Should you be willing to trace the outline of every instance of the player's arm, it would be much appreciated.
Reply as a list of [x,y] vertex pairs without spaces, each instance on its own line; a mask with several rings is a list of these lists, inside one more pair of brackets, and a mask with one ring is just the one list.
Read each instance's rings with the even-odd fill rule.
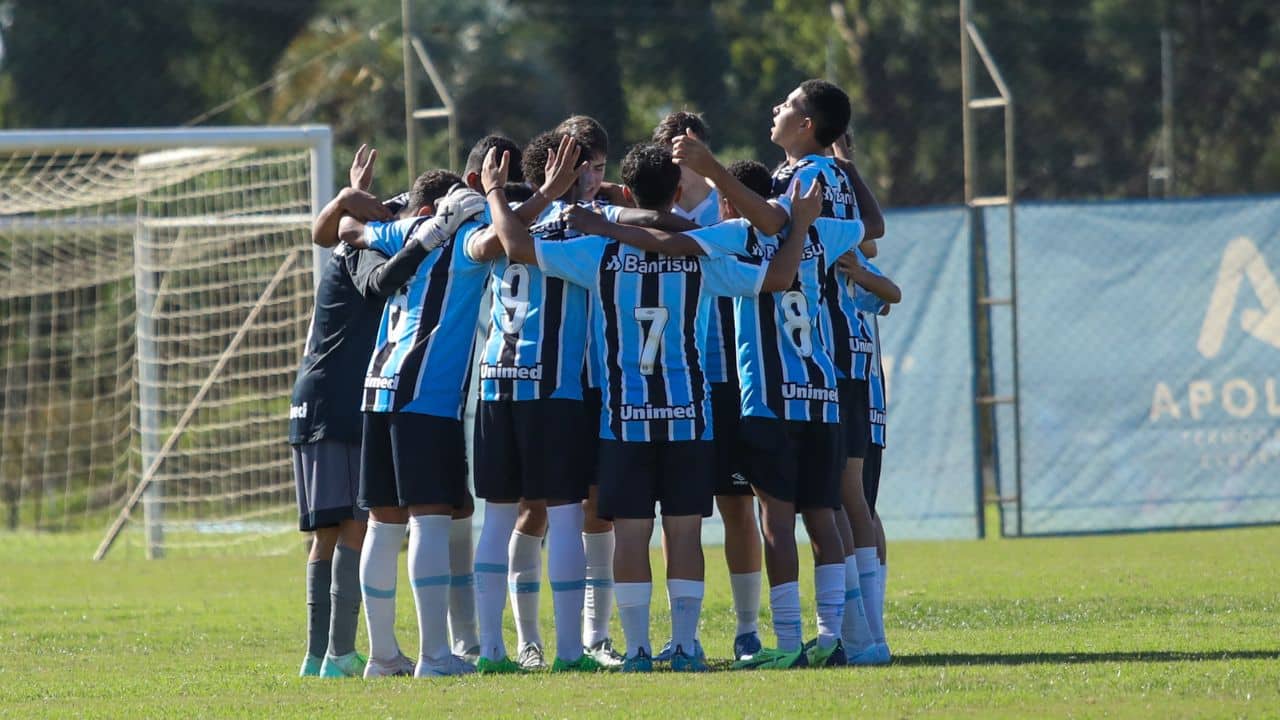
[[534,191],[533,195],[516,209],[515,214],[527,226],[531,225],[551,203],[555,199],[561,197],[575,185],[583,171],[588,167],[588,162],[578,163],[580,149],[574,139],[568,135],[563,135],[558,149],[549,153],[546,161],[543,185]]
[[789,190],[792,212],[790,229],[777,252],[769,262],[761,292],[779,292],[791,288],[795,281],[801,260],[809,229],[822,211],[822,198],[817,182],[813,182],[802,195],[798,183],[793,183]]
[[851,251],[841,256],[837,262],[838,269],[847,275],[857,284],[878,297],[887,304],[895,304],[901,301],[901,290],[892,280],[880,274],[873,272],[862,265],[856,252]]
[[688,219],[681,217],[669,211],[660,211],[629,207],[619,207],[617,222],[621,224],[638,226],[673,232],[682,232],[696,229],[701,226]]
[[492,222],[491,226],[479,234],[487,237],[486,242],[496,241],[512,262],[530,264],[536,264],[537,260],[534,243],[527,226],[508,206],[504,190],[509,170],[510,154],[504,151],[500,159],[496,156],[496,148],[491,148],[486,155],[481,173],[481,181]]
[[601,183],[597,197],[603,196],[608,203],[622,208],[628,208],[633,207],[632,201],[626,194],[622,185],[605,181]]
[[869,239],[877,239],[885,235],[885,220],[876,198],[859,173],[853,161],[848,146],[842,138],[833,145],[837,165],[849,176],[861,218],[865,227],[865,237]]
[[378,152],[363,143],[358,149],[349,168],[349,187],[342,189],[335,198],[324,207],[317,216],[312,229],[313,243],[322,247],[333,247],[340,239],[339,225],[344,216],[351,216],[362,222],[391,220],[393,215],[376,197],[369,193],[374,174],[374,164]]
[[677,165],[687,166],[695,172],[711,181],[722,196],[728,200],[753,226],[768,235],[777,235],[788,222],[787,210],[764,199],[737,180],[714,156],[709,149],[688,131],[686,135],[675,137],[673,144],[673,159]]
[[598,235],[610,238],[643,251],[675,256],[694,256],[707,254],[694,238],[682,233],[615,223],[583,206],[573,206],[566,211],[566,219],[569,227],[585,235]]

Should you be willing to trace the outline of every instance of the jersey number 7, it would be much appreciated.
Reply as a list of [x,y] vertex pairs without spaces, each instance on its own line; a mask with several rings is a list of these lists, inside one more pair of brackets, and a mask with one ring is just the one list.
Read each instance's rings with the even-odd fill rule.
[[638,307],[634,309],[634,317],[640,324],[642,329],[646,328],[644,323],[649,322],[646,333],[640,359],[640,373],[646,375],[653,374],[656,362],[661,346],[663,331],[669,319],[669,313],[667,307],[660,306],[656,307]]

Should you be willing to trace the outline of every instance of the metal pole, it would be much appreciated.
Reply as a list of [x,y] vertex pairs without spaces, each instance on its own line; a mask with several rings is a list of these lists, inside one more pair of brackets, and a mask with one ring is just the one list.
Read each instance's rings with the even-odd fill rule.
[[973,147],[975,142],[975,130],[972,123],[970,103],[972,96],[972,87],[974,80],[974,73],[968,28],[971,12],[969,0],[959,0],[962,91],[962,137],[964,180],[964,201],[969,204],[976,195],[974,178],[976,149]]
[[[141,466],[144,470],[152,466],[160,449],[161,403],[159,354],[156,344],[155,306],[157,296],[156,267],[157,254],[152,251],[152,240],[149,229],[144,221],[145,200],[138,203],[136,228],[134,234],[134,253],[139,410],[138,414],[141,452]],[[142,498],[146,544],[146,556],[150,559],[163,558],[163,490],[160,482],[151,482],[146,485]]]
[[1004,96],[1007,102],[1005,109],[1005,130],[1006,196],[1008,200],[1008,238],[1010,271],[1010,305],[1013,352],[1012,358],[1014,430],[1014,465],[1016,496],[1016,527],[1018,536],[1023,537],[1023,473],[1021,431],[1021,388],[1020,381],[1017,268],[1016,202],[1015,195],[1016,187],[1014,98],[1006,90]]
[[1164,184],[1165,198],[1174,195],[1175,170],[1173,142],[1174,138],[1173,124],[1174,120],[1172,32],[1166,28],[1161,30],[1162,99],[1163,127],[1161,137],[1162,152],[1166,175]]
[[413,51],[411,41],[411,0],[401,0],[402,30],[402,48],[403,58],[405,123],[406,141],[406,162],[408,173],[408,183],[411,184],[417,178],[416,165],[416,121],[413,114],[417,103],[413,67]]

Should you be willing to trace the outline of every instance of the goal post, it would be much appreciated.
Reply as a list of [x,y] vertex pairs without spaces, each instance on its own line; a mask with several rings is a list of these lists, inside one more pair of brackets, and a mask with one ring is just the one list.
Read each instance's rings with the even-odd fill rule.
[[167,546],[198,548],[256,541],[292,531],[292,472],[286,443],[289,393],[310,317],[313,290],[325,253],[310,245],[310,222],[333,192],[332,135],[325,126],[279,127],[24,131],[0,132],[0,450],[0,499],[9,505],[10,526],[42,530],[85,529],[113,518],[94,559],[102,558],[142,505],[143,540],[149,557],[159,557]]

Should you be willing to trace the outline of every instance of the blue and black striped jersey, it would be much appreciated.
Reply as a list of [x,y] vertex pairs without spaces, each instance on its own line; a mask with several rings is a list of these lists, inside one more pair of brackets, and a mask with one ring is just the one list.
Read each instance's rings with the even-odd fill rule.
[[[885,447],[886,416],[887,408],[887,391],[878,328],[878,318],[881,311],[886,305],[880,298],[861,286],[855,286],[855,303],[859,320],[866,329],[870,345],[870,350],[867,360],[867,374],[871,433],[871,442],[881,447]],[[879,276],[884,276],[874,265],[860,257],[860,261],[867,270]]]
[[[704,370],[710,383],[736,382],[736,361],[733,351],[732,298],[719,298],[712,303],[708,320],[708,331],[704,355]],[[672,213],[705,227],[719,223],[719,193],[713,189],[704,200],[688,212],[677,205],[671,208]]]
[[[544,398],[581,399],[584,353],[587,340],[587,293],[585,289],[556,277],[547,276],[535,265],[509,262],[505,256],[492,262],[492,304],[488,334],[479,368],[481,398],[487,401],[504,400],[522,401]],[[557,200],[549,204],[529,230],[535,241],[558,241],[581,235],[567,227],[561,216],[568,204]],[[611,220],[616,220],[618,208],[606,205],[602,213]]]
[[704,342],[709,305],[714,296],[756,295],[768,270],[761,260],[724,255],[716,258],[670,257],[640,251],[599,236],[589,236],[568,240],[536,243],[538,262],[545,272],[580,285],[590,290],[593,331],[604,366],[600,438],[633,442],[704,440],[713,439],[709,388],[701,365],[700,342]]
[[[475,221],[463,225],[453,237],[427,255],[408,284],[388,300],[382,314],[375,349],[366,373],[363,409],[367,412],[408,412],[460,419],[476,335],[475,330],[480,303],[488,281],[489,262],[472,261],[465,249],[470,236],[487,226]],[[416,242],[414,234],[430,217],[413,217],[390,223],[371,223],[365,228],[367,246],[391,257],[408,242]]]
[[[742,415],[800,421],[834,423],[839,421],[837,377],[819,325],[825,285],[829,280],[829,269],[839,257],[859,243],[865,230],[861,222],[819,218],[808,231],[799,269],[791,287],[785,291],[734,299],[734,326]],[[777,251],[781,240],[777,237],[765,235],[748,226],[747,251],[755,256],[770,260]],[[710,228],[689,234],[699,235],[715,229]]]

